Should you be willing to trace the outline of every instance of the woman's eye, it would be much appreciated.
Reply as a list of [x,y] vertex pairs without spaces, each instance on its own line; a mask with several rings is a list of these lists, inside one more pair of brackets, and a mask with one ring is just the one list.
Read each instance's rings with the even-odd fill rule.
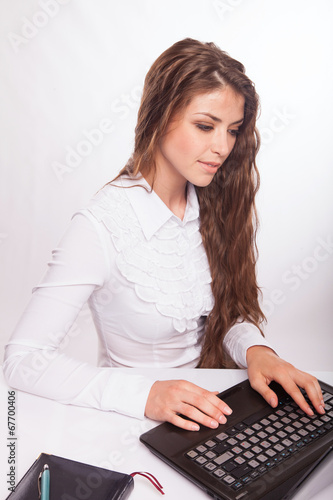
[[240,130],[229,130],[229,133],[233,136],[237,137],[240,133]]
[[209,125],[201,124],[196,124],[197,127],[201,130],[207,132],[214,129],[213,128],[213,127]]

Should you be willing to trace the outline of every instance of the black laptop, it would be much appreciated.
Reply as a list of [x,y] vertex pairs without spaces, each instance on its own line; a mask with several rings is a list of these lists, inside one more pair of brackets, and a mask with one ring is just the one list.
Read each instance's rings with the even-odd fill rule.
[[326,413],[323,415],[315,414],[312,418],[305,414],[279,385],[274,382],[270,385],[279,397],[279,406],[273,410],[257,392],[253,390],[247,380],[223,392],[218,396],[234,410],[226,423],[213,430],[204,426],[197,432],[186,431],[167,423],[162,424],[141,435],[140,439],[153,453],[205,491],[209,496],[219,500],[278,500],[291,498],[301,483],[330,452],[333,446],[333,387],[320,381],[324,398]]

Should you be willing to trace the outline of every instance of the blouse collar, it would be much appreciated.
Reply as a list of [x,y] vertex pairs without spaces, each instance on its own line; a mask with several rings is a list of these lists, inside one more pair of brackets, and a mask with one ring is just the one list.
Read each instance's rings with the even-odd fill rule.
[[199,218],[199,204],[194,186],[188,182],[187,197],[187,203],[183,220],[179,219],[165,204],[151,188],[147,181],[143,177],[134,179],[126,177],[121,177],[120,180],[122,186],[131,188],[125,190],[127,196],[135,212],[145,236],[148,241],[168,220],[172,218],[180,224],[184,226],[187,222],[195,220]]

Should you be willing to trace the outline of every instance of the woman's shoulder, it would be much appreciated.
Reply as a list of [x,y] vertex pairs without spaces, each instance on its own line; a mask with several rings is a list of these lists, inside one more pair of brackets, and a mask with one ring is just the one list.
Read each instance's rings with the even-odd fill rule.
[[93,197],[87,205],[80,212],[90,216],[96,221],[105,225],[108,230],[114,233],[116,231],[120,228],[129,230],[137,225],[137,218],[126,193],[127,189],[136,189],[134,180],[127,178],[119,178],[102,187]]

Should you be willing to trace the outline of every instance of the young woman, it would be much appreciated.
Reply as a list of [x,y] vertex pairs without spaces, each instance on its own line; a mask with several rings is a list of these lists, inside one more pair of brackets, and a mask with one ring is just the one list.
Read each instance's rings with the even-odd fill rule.
[[[255,161],[259,140],[255,125],[258,107],[258,98],[253,84],[245,74],[243,66],[213,44],[186,39],[173,45],[156,60],[147,75],[137,122],[134,153],[120,174],[100,191],[86,208],[75,214],[42,281],[35,289],[31,300],[6,348],[4,370],[8,383],[16,388],[67,403],[117,411],[129,415],[169,421],[182,428],[196,430],[202,424],[213,428],[224,422],[232,410],[212,393],[184,380],[156,381],[120,369],[124,367],[199,367],[218,368],[235,365],[248,368],[250,383],[273,407],[277,405],[277,397],[268,385],[273,379],[279,382],[306,413],[313,414],[298,387],[304,388],[317,412],[324,413],[321,391],[316,379],[280,359],[262,336],[261,327],[264,318],[259,305],[255,270],[256,254],[255,238],[256,216],[254,199],[260,181]],[[86,300],[90,306],[99,338],[99,366],[95,367],[68,357],[61,349],[62,341]],[[189,417],[186,421],[179,414]]]

